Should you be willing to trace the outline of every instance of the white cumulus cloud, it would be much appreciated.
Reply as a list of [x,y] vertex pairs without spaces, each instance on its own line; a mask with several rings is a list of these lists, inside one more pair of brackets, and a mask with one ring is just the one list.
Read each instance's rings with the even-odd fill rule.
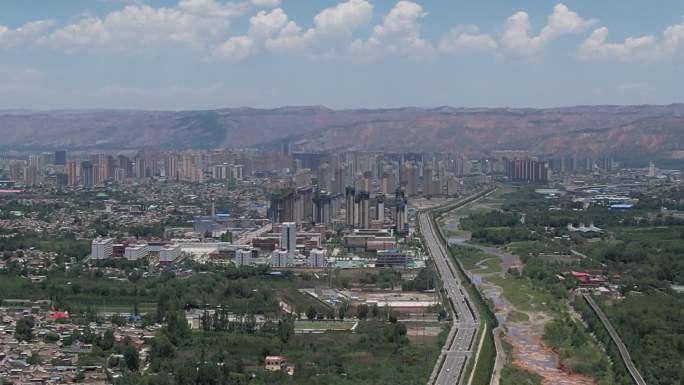
[[659,46],[659,50],[663,53],[671,53],[675,51],[682,45],[684,45],[684,20],[682,23],[667,27],[663,33],[663,39]]
[[257,49],[253,40],[247,36],[234,36],[215,49],[215,55],[231,60],[242,60],[252,55]]
[[215,0],[180,0],[176,6],[156,8],[148,5],[127,5],[121,10],[111,12],[103,17],[86,17],[74,23],[63,26],[40,40],[41,43],[57,48],[72,49],[82,47],[91,47],[108,48],[120,50],[134,48],[147,47],[158,44],[171,43],[179,43],[202,46],[214,40],[224,37],[228,34],[232,19],[242,16],[255,5],[268,6],[276,2],[261,0],[234,2],[222,2]]
[[620,60],[629,60],[639,55],[643,55],[646,51],[654,47],[656,41],[655,37],[650,35],[638,37],[628,37],[623,42],[617,43],[608,43],[607,39],[609,31],[607,27],[601,27],[594,30],[590,36],[578,48],[578,56],[583,59],[606,58],[614,58]]
[[440,52],[448,54],[451,54],[466,50],[492,50],[497,48],[498,44],[494,38],[488,34],[480,32],[479,28],[476,26],[470,25],[472,26],[457,27],[450,30],[440,41],[438,47]]
[[588,60],[595,59],[614,59],[622,61],[635,60],[641,60],[650,61],[662,59],[677,52],[684,44],[684,20],[681,23],[669,26],[665,28],[660,37],[653,35],[646,35],[635,37],[628,37],[620,42],[608,42],[609,29],[605,26],[595,29],[592,33],[577,49],[577,54],[580,59]]
[[[121,3],[121,8],[103,15],[88,14],[74,17],[76,21],[57,26],[49,20],[33,21],[15,29],[0,25],[0,48],[37,45],[71,52],[80,49],[96,48],[104,50],[145,52],[152,48],[168,51],[179,46],[192,49],[202,57],[231,60],[242,60],[260,53],[285,54],[293,53],[313,57],[332,57],[350,54],[357,58],[373,58],[383,55],[401,55],[421,58],[435,54],[449,55],[474,51],[486,51],[523,56],[536,54],[559,37],[568,35],[591,34],[575,49],[580,59],[607,58],[626,60],[634,58],[660,58],[677,52],[684,44],[684,22],[666,27],[661,34],[631,37],[615,42],[609,41],[608,27],[592,28],[595,21],[581,16],[563,3],[556,4],[544,25],[535,31],[528,13],[520,11],[507,18],[500,39],[495,39],[490,31],[483,31],[474,25],[457,26],[449,30],[437,40],[431,41],[421,34],[421,25],[429,15],[422,5],[414,1],[400,0],[372,26],[374,7],[369,0],[345,0],[322,10],[306,25],[300,20],[292,20],[281,6],[282,0],[179,0],[172,6],[154,7],[141,0],[109,0]],[[247,30],[238,32],[233,30],[235,20],[250,15]]]
[[377,54],[383,51],[392,53],[409,54],[423,54],[432,51],[432,44],[421,36],[420,29],[420,21],[428,15],[421,5],[414,2],[402,0],[397,3],[383,19],[382,23],[374,27],[371,36],[365,41],[357,40],[351,45],[354,51],[370,54]]
[[529,19],[529,15],[526,12],[520,11],[509,17],[506,22],[505,29],[502,39],[502,44],[510,51],[516,54],[523,55],[529,55],[537,52],[551,41],[563,35],[577,34],[585,31],[593,24],[593,20],[588,20],[583,18],[562,3],[558,3],[554,8],[553,12],[548,18],[547,23],[536,36],[531,35],[532,27]]
[[11,29],[0,24],[0,47],[6,48],[31,43],[42,34],[46,31],[54,24],[53,21],[47,20],[41,20],[29,22],[15,29]]
[[312,27],[304,31],[297,24],[293,23],[287,26],[280,35],[268,41],[267,48],[277,51],[299,49],[320,45],[324,43],[330,48],[338,48],[340,41],[345,42],[350,40],[354,31],[369,24],[373,14],[373,6],[367,0],[348,0],[333,7],[327,8],[318,13],[314,18]]
[[[240,60],[264,50],[275,52],[287,52],[308,50],[312,54],[321,49],[334,49],[341,45],[340,42],[349,42],[355,30],[368,24],[372,16],[373,7],[367,0],[349,0],[323,10],[314,17],[312,27],[304,30],[295,22],[291,20],[281,8],[277,8],[269,12],[261,11],[251,18],[248,32],[242,36],[234,37],[219,45],[213,50],[213,56],[233,60]],[[238,44],[243,47],[250,46],[249,51],[241,50],[235,50]]]
[[269,12],[261,11],[250,18],[249,28],[246,35],[232,37],[214,48],[212,56],[230,60],[242,60],[260,51],[264,43],[273,37],[294,24],[280,7]]

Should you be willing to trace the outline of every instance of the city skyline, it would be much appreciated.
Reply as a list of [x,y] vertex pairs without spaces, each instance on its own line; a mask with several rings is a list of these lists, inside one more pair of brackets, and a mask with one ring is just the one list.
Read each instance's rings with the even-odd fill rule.
[[7,1],[0,5],[0,51],[3,56],[0,78],[6,85],[0,93],[0,109],[48,109],[103,108],[180,110],[243,106],[274,107],[289,105],[324,105],[335,108],[410,106],[541,107],[594,104],[666,104],[682,101],[674,79],[681,75],[684,6],[668,0],[656,8],[633,2],[603,1],[600,8],[589,1],[490,3],[478,8],[463,4],[444,4],[433,0],[388,2],[358,0],[317,2],[313,5],[275,0],[88,1],[70,0],[44,6],[40,1]]
[[0,384],[167,385],[331,385],[684,384],[684,99],[681,92],[684,52],[684,1],[662,0],[655,6],[636,0],[473,1],[399,0],[0,0],[0,331]]

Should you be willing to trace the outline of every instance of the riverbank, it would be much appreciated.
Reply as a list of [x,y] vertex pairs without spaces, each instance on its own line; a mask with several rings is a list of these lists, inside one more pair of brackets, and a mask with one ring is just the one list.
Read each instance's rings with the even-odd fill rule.
[[597,384],[594,380],[585,376],[570,373],[562,366],[560,356],[544,343],[545,326],[563,311],[548,294],[537,290],[524,279],[511,276],[510,271],[522,271],[523,265],[518,256],[495,247],[474,244],[470,243],[470,234],[459,226],[462,218],[475,212],[484,212],[501,209],[507,190],[498,190],[488,196],[475,201],[444,215],[439,221],[448,237],[453,257],[460,260],[470,277],[489,302],[501,326],[502,339],[497,341],[497,345],[510,347],[495,369],[492,383],[511,384],[516,382],[512,375],[520,376],[520,371],[529,373],[528,379],[531,383],[571,385],[588,385]]

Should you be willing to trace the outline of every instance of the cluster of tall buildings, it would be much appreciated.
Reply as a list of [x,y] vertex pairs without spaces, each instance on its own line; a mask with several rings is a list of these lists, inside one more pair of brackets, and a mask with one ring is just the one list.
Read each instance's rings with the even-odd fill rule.
[[66,151],[62,150],[52,153],[30,154],[27,159],[16,159],[8,161],[2,173],[6,178],[27,186],[52,185],[94,187],[105,182],[122,183],[129,180],[141,181],[154,178],[188,182],[201,182],[207,180],[217,180],[238,181],[244,178],[246,166],[241,162],[259,159],[257,154],[242,154],[225,151],[169,152],[148,152],[142,151],[132,156],[100,153],[68,157]]
[[462,155],[446,154],[416,154],[412,153],[402,154],[355,152],[342,152],[338,153],[292,153],[292,169],[296,182],[296,187],[302,187],[312,177],[319,188],[333,194],[345,194],[346,188],[352,186],[357,192],[366,191],[372,194],[379,193],[391,195],[400,187],[408,196],[425,195],[432,196],[457,194],[461,178],[473,171],[471,162]]
[[271,193],[269,215],[272,222],[277,223],[291,222],[304,223],[318,223],[329,224],[332,218],[333,206],[338,204],[338,200],[330,194],[313,186],[296,188],[290,187],[279,189]]
[[570,156],[566,157],[549,158],[548,160],[550,169],[554,172],[560,174],[592,173],[597,172],[611,173],[616,170],[617,164],[611,156],[604,156],[596,158],[585,156],[587,157]]
[[[601,173],[612,173],[617,168],[617,164],[611,156],[605,156],[596,158],[588,157],[569,156],[565,157],[553,157],[541,159],[531,156],[529,151],[515,150],[494,151],[494,158],[490,160],[494,171],[502,171],[510,179],[514,181],[534,183],[547,183],[551,173],[558,175],[567,175]],[[503,170],[499,170],[499,165],[502,165]]]
[[[248,176],[266,176],[274,178],[289,178],[288,183],[281,185],[282,205],[277,205],[276,216],[282,215],[284,220],[329,222],[332,211],[345,205],[346,188],[353,187],[360,200],[362,211],[365,207],[362,192],[367,192],[372,199],[378,194],[393,195],[397,189],[404,191],[406,197],[423,196],[454,196],[459,194],[465,179],[480,175],[507,175],[511,180],[535,183],[547,183],[550,173],[565,174],[611,172],[617,167],[610,155],[598,158],[580,157],[536,158],[524,150],[496,150],[488,157],[474,160],[457,153],[422,153],[330,152],[320,153],[294,152],[288,147],[281,153],[258,150],[242,150],[144,151],[123,154],[103,153],[72,155],[63,150],[52,153],[32,154],[23,159],[0,160],[1,176],[31,186],[49,184],[92,187],[110,181],[119,183],[131,180],[163,179],[185,182],[200,182],[212,180],[239,181]],[[307,206],[312,199],[316,200],[315,207],[310,210]]]
[[407,230],[406,226],[407,220],[407,200],[404,191],[398,188],[390,199],[383,193],[379,193],[372,195],[367,191],[361,191],[357,192],[354,187],[347,187],[345,194],[345,224],[347,228],[368,229],[374,228],[377,229],[384,227],[386,218],[394,221],[398,233],[403,233]]
[[273,223],[285,223],[333,225],[337,217],[344,217],[343,222],[336,222],[348,228],[368,229],[373,228],[383,228],[388,220],[393,220],[398,225],[397,230],[401,232],[406,229],[407,217],[407,199],[404,191],[399,188],[389,197],[380,192],[372,193],[364,190],[358,191],[352,186],[347,186],[344,194],[332,194],[315,186],[297,188],[285,188],[271,193],[269,213],[270,219]]
[[549,171],[548,162],[530,158],[524,159],[511,159],[505,158],[505,168],[506,174],[510,180],[515,181],[535,183],[547,183],[549,179]]
[[391,226],[399,233],[407,232],[408,215],[407,202],[410,197],[457,195],[462,188],[462,179],[472,172],[471,162],[462,156],[447,154],[398,154],[355,152],[333,153],[287,153],[292,162],[281,176],[281,180],[269,189],[270,197],[269,219],[274,223],[294,222],[300,225],[335,225],[353,229],[379,229]]
[[201,167],[194,155],[185,153],[179,154],[174,152],[162,153],[148,153],[142,152],[132,157],[121,155],[116,156],[101,154],[93,155],[90,160],[77,161],[73,159],[67,163],[67,172],[69,185],[79,185],[90,187],[109,181],[121,183],[132,178],[139,181],[154,178],[188,182],[201,182],[208,179],[223,179],[227,180],[237,176],[235,179],[242,179],[242,166],[232,164],[224,164]]
[[[13,160],[8,163],[5,168],[5,176],[9,179],[16,181],[20,181],[27,185],[32,186],[42,184],[48,174],[48,170],[62,170],[66,163],[66,151],[59,151],[52,153],[30,154],[26,160]],[[66,179],[64,175],[58,175],[60,182],[65,183]]]

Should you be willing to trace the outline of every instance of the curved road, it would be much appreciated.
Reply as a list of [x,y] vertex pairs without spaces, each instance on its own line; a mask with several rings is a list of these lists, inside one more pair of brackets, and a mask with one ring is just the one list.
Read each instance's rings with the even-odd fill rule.
[[466,291],[462,289],[460,279],[456,272],[456,268],[450,259],[445,245],[439,236],[428,211],[421,211],[419,215],[420,228],[425,242],[426,247],[432,258],[442,279],[444,289],[453,309],[455,319],[442,352],[431,377],[430,384],[439,385],[454,385],[463,383],[464,372],[469,355],[470,356],[479,325],[479,316],[476,309],[471,305]]

